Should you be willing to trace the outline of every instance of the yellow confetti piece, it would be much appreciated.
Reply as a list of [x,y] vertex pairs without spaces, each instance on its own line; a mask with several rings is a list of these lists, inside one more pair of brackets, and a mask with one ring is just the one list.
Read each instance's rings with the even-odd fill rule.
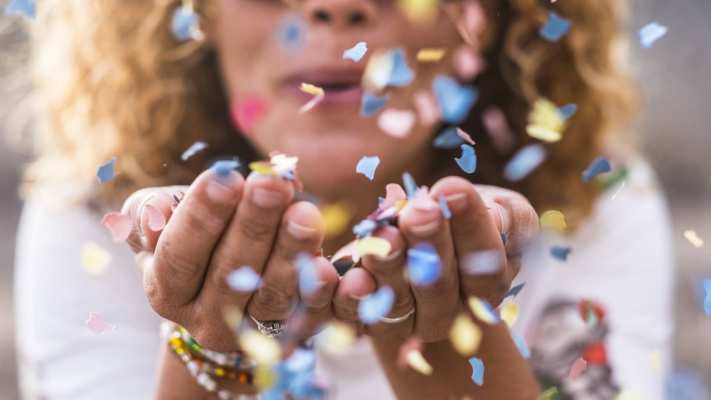
[[561,140],[563,131],[565,127],[565,120],[563,116],[556,105],[547,99],[540,98],[535,102],[529,115],[528,124],[526,129],[529,136],[545,142],[552,143]]
[[267,390],[274,386],[277,380],[276,372],[274,370],[271,366],[262,365],[258,365],[254,370],[254,384],[260,392]]
[[272,167],[271,163],[263,161],[257,161],[249,164],[250,170],[256,173],[264,175],[273,175],[276,173]]
[[375,255],[379,257],[385,257],[389,254],[391,249],[391,245],[389,241],[385,239],[376,237],[369,236],[357,240],[355,245],[357,253],[361,257],[368,255]]
[[112,259],[110,254],[100,246],[94,242],[87,242],[81,249],[80,254],[81,264],[86,271],[88,273],[95,276],[103,275],[108,270],[108,266]]
[[473,314],[480,320],[486,323],[491,324],[497,324],[498,320],[497,316],[490,310],[482,300],[474,296],[473,296],[468,299],[468,304]]
[[344,323],[335,321],[330,321],[318,337],[318,346],[328,353],[335,354],[342,354],[352,346],[356,339],[356,333],[351,327]]
[[480,344],[482,335],[481,330],[469,317],[464,314],[457,315],[457,317],[451,327],[449,337],[456,351],[461,354],[467,357],[476,352]]
[[649,355],[651,368],[655,371],[660,371],[661,369],[661,355],[659,351],[654,351]]
[[440,61],[444,56],[447,50],[441,49],[422,49],[418,51],[416,57],[417,61],[422,62],[435,62]]
[[687,230],[685,231],[684,232],[684,236],[694,247],[699,248],[703,246],[704,242],[698,235],[694,230]]
[[420,351],[412,350],[407,354],[406,359],[408,365],[416,371],[424,375],[431,375],[433,371],[432,367],[423,356]]
[[268,337],[254,330],[249,330],[240,335],[239,342],[241,347],[253,360],[259,364],[272,365],[279,361],[281,354],[281,349],[278,342],[274,338]]
[[362,81],[363,88],[369,91],[378,92],[385,88],[391,76],[393,68],[393,59],[386,51],[377,51],[372,54],[366,66]]
[[315,96],[321,96],[325,95],[325,92],[323,88],[307,83],[301,83],[300,88],[301,91]]
[[509,328],[513,327],[513,326],[517,319],[519,314],[519,305],[511,301],[509,301],[501,306],[500,313],[501,317],[506,323]]
[[399,0],[398,5],[401,11],[405,13],[407,17],[416,22],[424,22],[433,19],[437,14],[439,0]]
[[295,170],[297,166],[299,158],[295,156],[288,156],[284,154],[277,154],[272,156],[270,160],[272,167],[277,174],[281,174],[286,172]]
[[550,210],[543,213],[540,217],[540,222],[541,228],[551,230],[558,232],[563,232],[567,229],[567,225],[564,214],[557,210]]
[[222,315],[223,319],[228,326],[235,328],[239,326],[243,318],[243,314],[240,308],[236,306],[227,306],[223,308]]
[[347,203],[341,202],[329,204],[322,207],[321,211],[324,223],[325,233],[326,237],[332,237],[339,234],[345,230],[352,217],[352,212]]

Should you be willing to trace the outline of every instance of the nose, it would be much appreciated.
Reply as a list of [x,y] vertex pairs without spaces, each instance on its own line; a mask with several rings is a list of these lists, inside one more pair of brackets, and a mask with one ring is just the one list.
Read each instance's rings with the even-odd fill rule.
[[316,24],[329,25],[334,28],[362,27],[368,25],[374,18],[377,13],[377,9],[372,0],[308,0],[304,2],[303,9],[308,20]]

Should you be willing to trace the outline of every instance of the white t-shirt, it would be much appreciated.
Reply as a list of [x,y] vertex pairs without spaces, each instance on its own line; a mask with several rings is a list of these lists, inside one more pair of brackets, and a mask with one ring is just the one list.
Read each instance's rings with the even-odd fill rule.
[[[591,217],[575,234],[567,237],[547,236],[526,252],[522,270],[513,285],[526,282],[518,296],[506,299],[519,305],[520,313],[512,331],[527,340],[534,369],[545,377],[543,388],[555,385],[575,399],[611,399],[621,389],[643,399],[662,399],[664,381],[671,364],[673,261],[669,220],[666,207],[649,167],[640,161],[632,167],[624,185],[602,194]],[[85,400],[149,399],[154,392],[159,351],[163,345],[159,338],[159,318],[148,306],[132,254],[126,245],[114,244],[96,215],[82,208],[56,210],[39,199],[27,201],[19,227],[16,269],[17,342],[22,392],[29,398]],[[367,339],[362,340],[343,356],[321,355],[318,368],[334,386],[330,399],[389,399],[394,398]],[[110,253],[111,261],[104,275],[91,275],[81,266],[81,249],[91,241]],[[115,328],[99,335],[90,331],[85,322],[92,312]],[[549,254],[552,244],[572,248],[565,262]],[[577,368],[576,377],[569,377],[572,364],[580,365],[583,358],[588,368]]]

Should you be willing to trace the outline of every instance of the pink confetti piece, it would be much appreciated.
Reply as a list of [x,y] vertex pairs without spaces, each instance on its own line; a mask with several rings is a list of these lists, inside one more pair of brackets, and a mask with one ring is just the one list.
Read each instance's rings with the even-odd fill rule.
[[305,113],[313,109],[314,108],[324,100],[325,96],[325,94],[320,94],[322,95],[317,95],[313,97],[310,101],[303,105],[299,111],[299,113]]
[[404,110],[388,109],[383,111],[378,118],[378,125],[387,135],[397,138],[403,138],[409,134],[414,125],[416,120],[415,113],[409,110]]
[[425,125],[430,126],[438,122],[441,116],[438,106],[434,97],[431,93],[424,91],[420,91],[415,94],[414,103],[420,122]]
[[510,129],[504,114],[498,107],[490,107],[485,110],[483,114],[483,122],[486,128],[488,134],[496,151],[502,154],[508,153],[515,144],[514,137]]
[[463,45],[454,52],[453,61],[455,70],[458,76],[464,80],[470,80],[472,79],[482,72],[486,64],[482,58],[476,54],[476,53],[470,46]]
[[245,134],[250,134],[254,126],[265,114],[268,108],[266,102],[260,98],[255,96],[251,96],[237,101],[234,106],[232,112],[233,121],[240,130]]
[[97,334],[101,334],[115,329],[115,326],[108,323],[97,313],[90,312],[88,318],[85,322],[86,325],[92,333]]
[[132,224],[129,216],[116,212],[109,212],[102,218],[101,222],[110,232],[114,242],[119,243],[125,241],[129,236],[132,229]]
[[569,374],[569,379],[574,380],[579,376],[581,375],[583,371],[587,368],[587,362],[582,358],[578,358],[573,364],[571,367]]
[[476,145],[475,141],[473,140],[469,134],[460,128],[456,128],[456,132],[458,136],[464,140],[464,141],[473,146]]
[[154,206],[150,204],[145,204],[142,212],[146,219],[147,224],[149,229],[155,232],[159,232],[165,227],[166,223],[166,219],[163,213],[159,209]]

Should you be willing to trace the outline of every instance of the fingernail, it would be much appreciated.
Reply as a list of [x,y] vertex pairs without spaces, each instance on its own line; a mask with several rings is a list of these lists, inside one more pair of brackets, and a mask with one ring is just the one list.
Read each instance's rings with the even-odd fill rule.
[[311,239],[316,233],[316,229],[311,227],[305,226],[297,223],[293,221],[289,221],[287,225],[287,231],[294,237],[301,240]]
[[281,192],[263,188],[257,187],[252,192],[252,199],[255,204],[260,207],[265,208],[273,208],[282,205],[284,201],[284,197]]
[[159,232],[164,228],[166,223],[166,219],[162,212],[156,207],[149,203],[146,203],[143,207],[141,218],[141,227],[145,222],[149,230],[155,232]]
[[433,235],[439,228],[440,224],[439,219],[436,219],[428,223],[417,225],[410,227],[410,231],[415,235],[421,237],[429,237]]
[[235,197],[235,188],[238,181],[237,174],[231,171],[225,175],[220,175],[214,174],[208,182],[207,184],[206,191],[209,198],[213,201],[221,203],[228,203]]
[[464,211],[467,207],[467,197],[465,193],[458,193],[449,195],[445,198],[447,202],[448,206],[452,212],[457,213]]
[[437,209],[438,205],[434,201],[428,197],[423,198],[416,198],[410,201],[410,203],[415,210],[426,212],[431,211]]
[[139,207],[138,211],[134,220],[134,226],[138,226],[138,232],[141,237],[145,237],[145,233],[143,229],[143,225],[145,210],[145,208],[149,201],[155,197],[155,194],[151,194],[145,198]]
[[383,262],[387,262],[392,261],[398,258],[402,253],[402,249],[398,249],[384,257],[374,256],[374,258],[378,261]]
[[360,301],[368,295],[366,295],[359,296],[354,294],[349,294],[349,297],[354,300],[359,301]]

